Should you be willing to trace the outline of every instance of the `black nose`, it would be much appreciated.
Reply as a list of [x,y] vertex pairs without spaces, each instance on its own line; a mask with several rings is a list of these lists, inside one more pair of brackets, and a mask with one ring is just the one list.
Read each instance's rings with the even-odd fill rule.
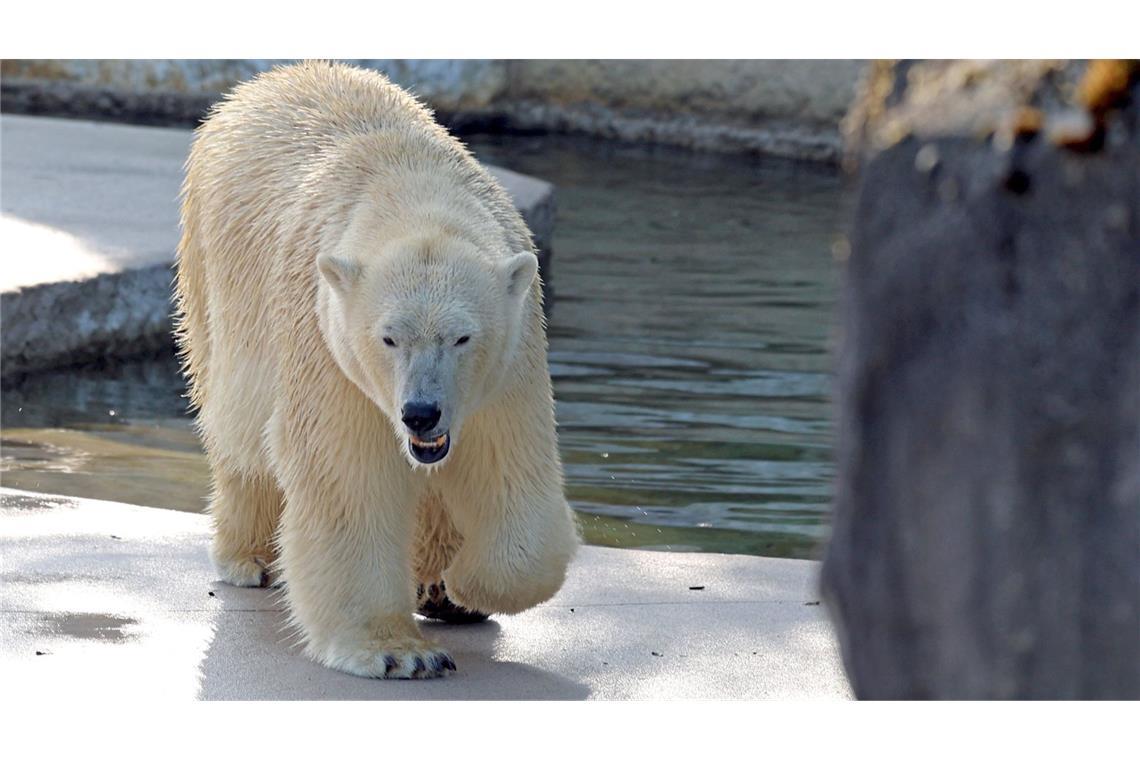
[[433,429],[439,421],[442,413],[436,404],[413,402],[404,405],[401,418],[405,425],[414,433],[425,433]]

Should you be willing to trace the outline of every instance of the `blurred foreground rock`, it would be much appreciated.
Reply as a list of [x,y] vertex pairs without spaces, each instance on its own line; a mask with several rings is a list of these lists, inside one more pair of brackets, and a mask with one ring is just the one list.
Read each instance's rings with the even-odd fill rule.
[[856,695],[865,698],[1140,698],[1140,102],[1140,79],[1135,63],[925,62],[876,66],[848,122],[850,157],[860,165],[859,195],[847,267],[838,373],[839,464],[834,529],[823,571],[823,586]]

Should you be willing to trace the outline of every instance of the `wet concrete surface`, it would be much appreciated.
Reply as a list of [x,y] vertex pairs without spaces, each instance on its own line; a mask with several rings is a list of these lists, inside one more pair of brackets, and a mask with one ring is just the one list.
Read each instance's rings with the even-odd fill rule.
[[[830,624],[818,602],[816,562],[707,554],[583,548],[562,591],[553,600],[517,616],[497,616],[482,624],[462,626],[423,623],[424,630],[451,651],[460,668],[454,676],[430,682],[385,682],[333,672],[306,659],[285,629],[283,611],[271,589],[237,589],[219,583],[207,558],[209,520],[202,515],[75,498],[61,498],[3,489],[0,495],[0,667],[8,690],[42,700],[65,689],[72,697],[98,699],[678,699],[849,698]],[[43,509],[26,508],[30,501],[44,501]]]

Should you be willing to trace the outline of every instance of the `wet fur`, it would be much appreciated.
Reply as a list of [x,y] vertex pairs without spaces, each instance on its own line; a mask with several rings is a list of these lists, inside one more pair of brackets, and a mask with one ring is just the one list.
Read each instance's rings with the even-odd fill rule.
[[[317,257],[342,254],[350,241],[361,263],[422,280],[423,267],[483,267],[533,249],[529,233],[506,193],[418,102],[377,73],[325,62],[280,68],[236,88],[198,130],[187,162],[176,282],[179,344],[214,484],[209,507],[215,529],[212,554],[223,580],[239,585],[259,585],[267,567],[279,574],[292,622],[314,660],[357,675],[400,678],[437,676],[455,667],[449,656],[421,635],[413,618],[417,584],[445,581],[449,596],[460,605],[487,613],[518,613],[551,597],[561,585],[578,540],[563,492],[538,277],[522,295],[517,323],[483,325],[493,340],[484,341],[475,399],[463,411],[463,428],[454,451],[440,465],[421,469],[408,461],[392,417],[393,391],[372,375],[360,328],[338,323],[334,290],[318,272]],[[385,235],[398,233],[426,241],[426,251],[408,254],[399,273],[387,262],[368,260]],[[445,241],[468,240],[487,261],[456,257]],[[361,242],[346,237],[356,213],[368,218]],[[449,292],[442,286],[427,296],[446,308]]]

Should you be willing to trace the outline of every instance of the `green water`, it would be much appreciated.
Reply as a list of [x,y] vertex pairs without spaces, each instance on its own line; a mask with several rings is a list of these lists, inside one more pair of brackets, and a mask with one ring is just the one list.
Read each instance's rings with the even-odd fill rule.
[[[785,162],[630,146],[572,138],[471,138],[475,153],[491,162],[555,182],[559,209],[553,247],[550,354],[568,493],[589,543],[799,557],[813,556],[825,532],[832,472],[828,353],[837,275],[830,251],[845,214],[840,178],[828,169]],[[109,366],[43,374],[3,390],[2,481],[6,486],[192,510],[201,509],[209,475],[185,411],[182,386],[172,357],[164,355]]]

